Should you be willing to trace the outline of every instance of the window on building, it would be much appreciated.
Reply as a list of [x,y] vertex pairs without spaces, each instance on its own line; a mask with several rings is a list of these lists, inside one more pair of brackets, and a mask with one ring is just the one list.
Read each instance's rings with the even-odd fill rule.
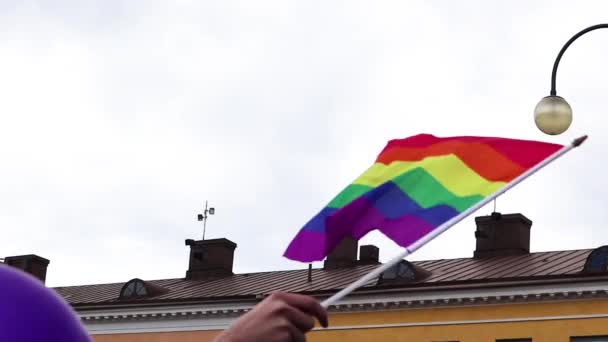
[[406,260],[401,261],[385,271],[379,276],[377,283],[379,285],[404,283],[418,281],[423,279],[429,276],[430,272],[423,269],[413,264]]
[[164,294],[170,291],[168,289],[163,287],[155,284],[152,282],[146,282],[138,278],[134,278],[123,285],[120,292],[119,299],[122,300],[126,300],[139,299],[147,297],[152,297]]
[[608,342],[608,336],[583,336],[579,337],[571,337],[570,341],[573,342]]
[[530,338],[517,338],[513,339],[497,339],[496,342],[532,342],[532,339]]
[[130,298],[135,297],[143,297],[148,295],[148,292],[144,282],[141,280],[136,278],[126,283],[121,290],[120,297],[122,299]]
[[[608,271],[608,246],[604,246],[597,248],[591,252],[587,258],[584,268],[584,272],[589,273],[602,273]],[[603,336],[598,338],[604,338]]]

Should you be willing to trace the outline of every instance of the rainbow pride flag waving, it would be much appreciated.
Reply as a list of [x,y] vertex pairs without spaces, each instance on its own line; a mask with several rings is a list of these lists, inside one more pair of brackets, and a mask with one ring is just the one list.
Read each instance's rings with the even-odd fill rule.
[[516,178],[562,148],[562,145],[533,141],[487,137],[457,137],[439,138],[425,133],[407,138],[389,141],[372,166],[342,191],[301,229],[285,251],[285,258],[305,262],[317,261],[325,258],[344,237],[350,236],[358,240],[370,231],[377,229],[401,246],[406,248],[422,238],[441,225],[502,188]]

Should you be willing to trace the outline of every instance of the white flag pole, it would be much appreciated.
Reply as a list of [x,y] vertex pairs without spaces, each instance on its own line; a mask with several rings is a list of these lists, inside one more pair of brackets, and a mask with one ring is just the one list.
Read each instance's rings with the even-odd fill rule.
[[587,139],[586,135],[574,140],[571,144],[564,147],[556,152],[525,172],[497,191],[441,225],[422,238],[403,250],[403,251],[386,263],[383,264],[324,301],[320,304],[325,308],[327,308],[358,288],[377,278],[382,273],[438,236],[454,225],[521,182],[544,167],[557,159],[574,148],[579,146]]

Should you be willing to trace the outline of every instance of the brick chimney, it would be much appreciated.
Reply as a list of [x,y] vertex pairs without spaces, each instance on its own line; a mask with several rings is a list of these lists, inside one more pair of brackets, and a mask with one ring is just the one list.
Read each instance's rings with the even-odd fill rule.
[[233,265],[234,251],[237,246],[233,241],[223,238],[213,239],[195,241],[191,239],[185,241],[186,245],[190,246],[189,267],[186,273],[186,279],[193,280],[197,280],[221,277],[233,275]]
[[379,262],[379,249],[377,246],[371,245],[365,245],[360,247],[359,256],[359,263],[362,264],[378,264]]
[[530,245],[530,230],[533,222],[521,214],[507,214],[493,213],[489,216],[483,216],[475,218],[477,229],[475,233],[476,241],[476,249],[474,253],[474,258],[487,258],[497,256],[520,255],[529,253]]
[[36,255],[30,254],[31,255],[10,256],[4,258],[4,264],[14,267],[30,274],[42,281],[42,283],[45,283],[48,264],[51,262],[49,260]]
[[358,241],[350,237],[346,237],[341,241],[327,257],[324,263],[324,269],[333,269],[349,267],[366,264],[375,264],[379,263],[379,248],[373,245],[365,245],[360,247],[359,256],[360,254],[359,261],[357,258],[358,250]]
[[324,263],[324,269],[332,269],[352,266],[356,264],[357,260],[357,255],[358,241],[350,237],[345,237],[333,250],[327,257]]

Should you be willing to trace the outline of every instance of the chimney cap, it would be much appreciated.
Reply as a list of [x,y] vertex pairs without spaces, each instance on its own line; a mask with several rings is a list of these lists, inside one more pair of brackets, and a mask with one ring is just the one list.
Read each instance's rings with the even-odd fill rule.
[[185,245],[190,246],[205,246],[218,245],[222,245],[235,248],[238,247],[236,243],[228,239],[224,238],[217,238],[215,239],[196,240],[190,239],[186,239],[185,241]]
[[496,221],[509,219],[514,220],[519,220],[524,222],[531,226],[533,222],[524,215],[520,213],[504,214],[498,212],[494,212],[490,215],[486,216],[481,216],[475,217],[475,223],[485,223],[491,221]]
[[11,261],[20,260],[35,260],[47,267],[50,262],[51,261],[47,259],[34,254],[25,254],[27,255],[10,256],[4,257],[4,263],[9,265]]

